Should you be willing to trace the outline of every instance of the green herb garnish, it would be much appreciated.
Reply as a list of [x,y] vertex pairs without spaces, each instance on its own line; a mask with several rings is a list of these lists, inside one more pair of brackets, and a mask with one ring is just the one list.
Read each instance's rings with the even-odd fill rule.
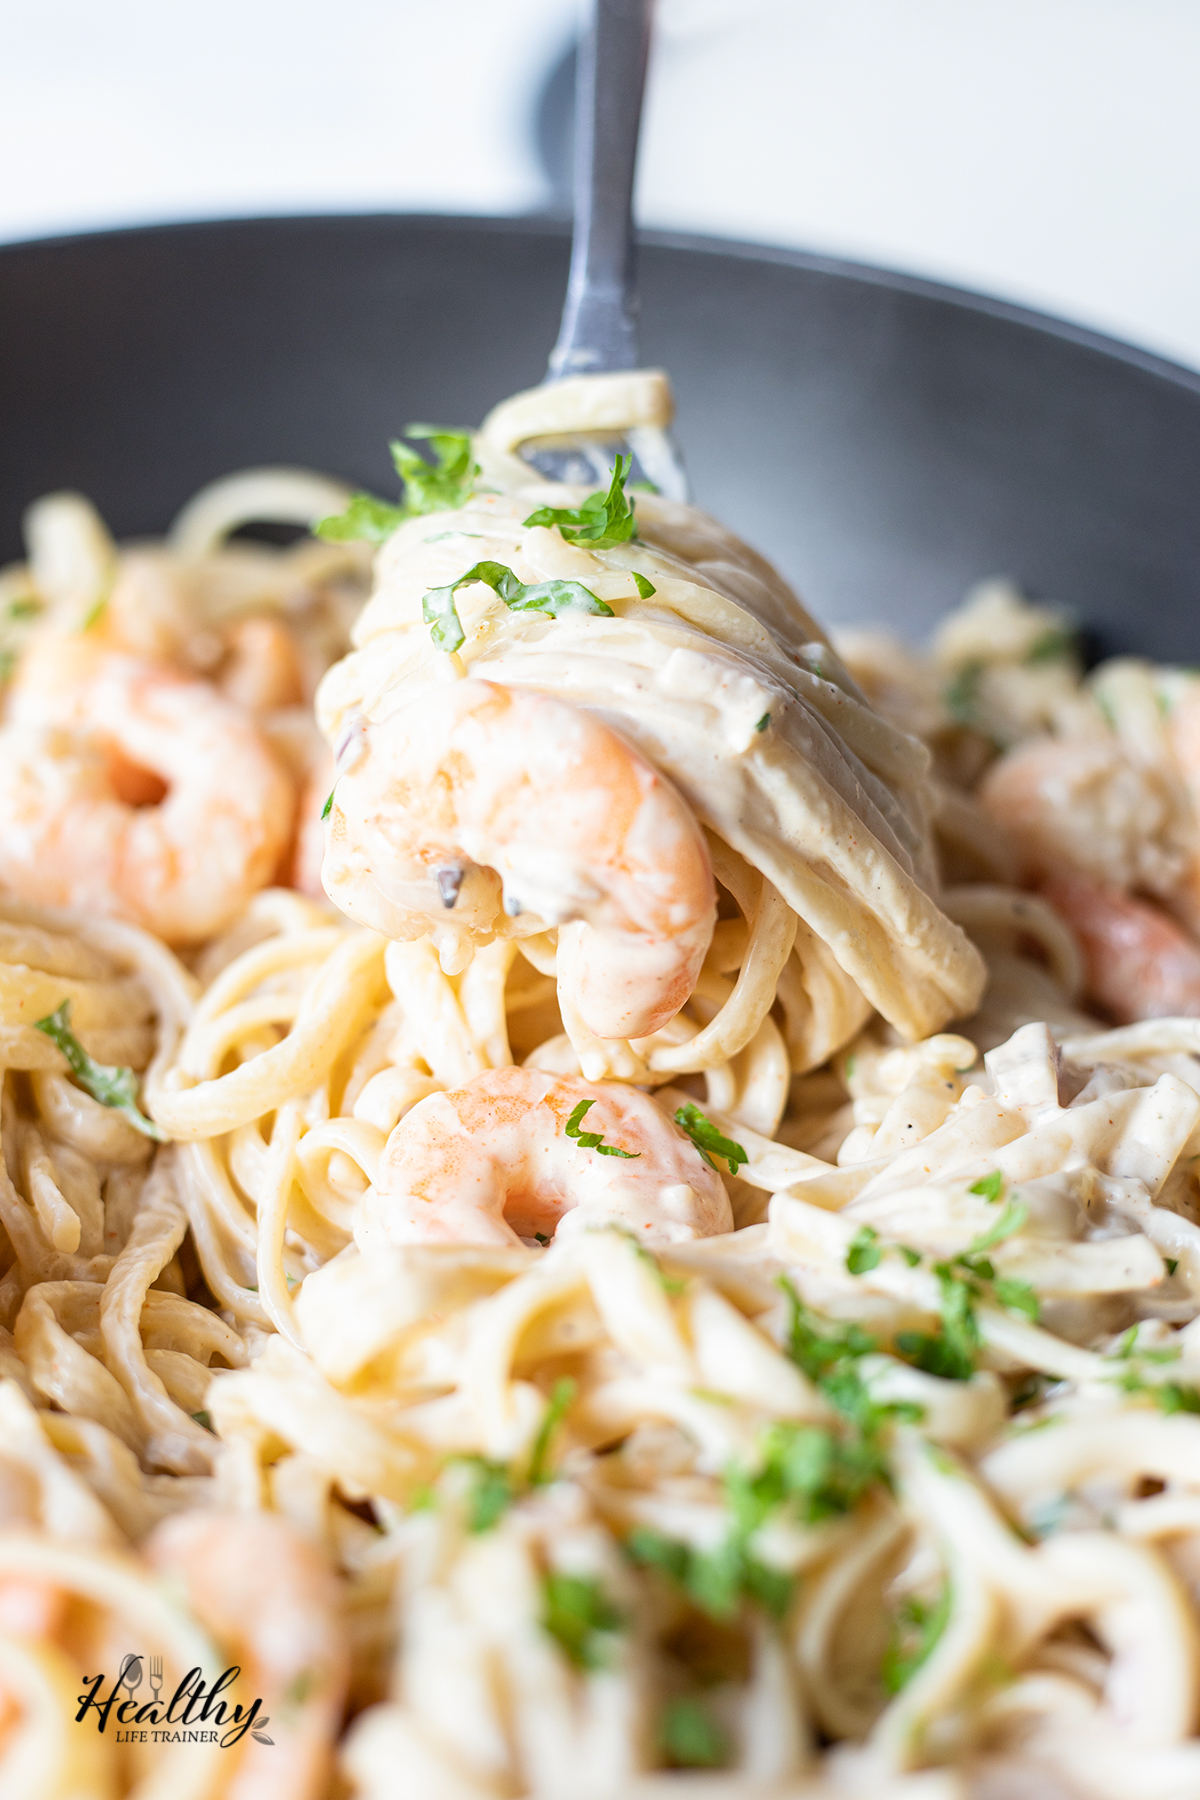
[[748,1154],[741,1145],[723,1135],[707,1116],[693,1103],[689,1102],[675,1110],[674,1121],[685,1132],[704,1161],[713,1169],[717,1167],[714,1157],[718,1156],[725,1161],[730,1175],[737,1176],[740,1167],[749,1161]]
[[43,602],[35,596],[23,596],[9,603],[6,609],[6,618],[15,621],[22,621],[38,616],[43,609]]
[[593,1670],[603,1667],[606,1661],[604,1637],[623,1629],[624,1618],[594,1578],[549,1571],[542,1579],[542,1610],[540,1622],[544,1630],[556,1640],[574,1666],[581,1670]]
[[1022,659],[1025,665],[1032,666],[1064,659],[1072,655],[1075,647],[1074,634],[1059,627],[1050,627],[1036,638]]
[[207,1410],[199,1410],[191,1414],[193,1421],[200,1425],[205,1431],[213,1432],[213,1427],[210,1414]]
[[701,1700],[691,1697],[681,1697],[670,1701],[663,1708],[659,1722],[659,1740],[661,1748],[672,1766],[680,1768],[713,1768],[725,1766],[729,1759],[729,1744]]
[[771,723],[771,714],[768,710],[756,723],[754,728],[757,733],[764,733]]
[[472,1472],[473,1480],[468,1498],[467,1521],[471,1533],[481,1533],[491,1529],[516,1500],[517,1490],[508,1466],[477,1455],[463,1455],[452,1460],[465,1464]]
[[617,455],[608,491],[598,491],[592,494],[577,508],[538,508],[523,521],[525,527],[539,526],[557,528],[566,541],[586,544],[593,549],[609,548],[637,537],[633,508],[624,491],[632,464],[632,455]]
[[731,1617],[743,1601],[758,1603],[777,1619],[786,1614],[794,1589],[793,1578],[753,1555],[750,1540],[777,1508],[806,1525],[851,1511],[875,1485],[890,1485],[884,1429],[895,1420],[919,1421],[924,1412],[913,1403],[879,1404],[873,1401],[857,1367],[858,1360],[876,1349],[875,1339],[854,1324],[822,1330],[785,1277],[779,1282],[791,1306],[788,1353],[841,1416],[833,1426],[777,1422],[764,1433],[759,1464],[753,1471],[731,1465],[722,1477],[732,1522],[728,1537],[713,1551],[701,1551],[643,1526],[632,1531],[625,1547],[635,1562],[659,1569],[685,1591],[696,1607],[717,1620]]
[[431,464],[408,445],[396,439],[389,446],[394,464],[404,484],[404,501],[397,506],[363,491],[351,495],[344,512],[320,520],[313,528],[314,534],[328,541],[384,541],[409,517],[462,507],[470,497],[478,467],[472,456],[470,433],[416,423],[406,427],[406,436],[431,442],[436,460]]
[[613,1146],[605,1145],[601,1133],[585,1132],[580,1129],[581,1123],[588,1111],[595,1103],[594,1098],[580,1101],[573,1111],[565,1127],[566,1135],[579,1143],[581,1147],[595,1151],[599,1154],[629,1159],[639,1159],[642,1153],[633,1153]]
[[483,561],[473,566],[452,584],[427,591],[422,602],[423,619],[430,627],[434,643],[444,651],[452,652],[461,647],[465,637],[454,599],[459,589],[471,583],[480,582],[490,587],[511,611],[537,611],[556,619],[569,613],[613,617],[613,609],[577,581],[555,580],[530,585],[522,584],[510,568],[492,561]]
[[978,728],[978,715],[977,711],[984,668],[984,664],[976,659],[963,664],[943,690],[943,703],[951,718],[958,724],[972,728]]
[[894,1623],[890,1641],[882,1663],[881,1676],[884,1689],[890,1694],[897,1694],[929,1658],[945,1630],[952,1608],[952,1591],[948,1582],[935,1601],[930,1604],[913,1596],[904,1600]]
[[167,1141],[165,1133],[138,1109],[139,1078],[127,1067],[104,1065],[95,1061],[84,1049],[70,1027],[70,1000],[66,999],[52,1014],[36,1021],[36,1028],[49,1037],[61,1051],[78,1083],[93,1099],[119,1113],[127,1122],[144,1135],[160,1142]]
[[351,496],[343,512],[323,518],[313,526],[314,535],[328,542],[359,541],[383,542],[410,516],[407,509],[401,505],[392,504],[366,492],[355,492]]
[[848,1272],[854,1275],[861,1275],[877,1267],[883,1254],[877,1231],[868,1226],[862,1226],[846,1251],[845,1265]]
[[417,423],[406,426],[404,436],[430,443],[436,460],[432,464],[402,441],[393,440],[389,447],[397,472],[403,480],[405,508],[409,516],[459,509],[469,500],[479,469],[472,455],[470,432]]
[[554,1436],[573,1400],[577,1390],[576,1381],[564,1376],[554,1383],[531,1454],[528,1476],[529,1487],[542,1486],[553,1478],[548,1467],[549,1454]]
[[334,790],[332,787],[324,804],[320,817],[323,823],[329,817],[332,807],[334,799]]
[[656,588],[647,578],[636,571],[632,571],[632,577],[640,597],[649,598],[657,592]]
[[[1028,1220],[1028,1208],[1022,1202],[1010,1200],[1000,1218],[984,1233],[973,1242],[957,1261],[964,1267],[973,1268],[982,1253],[1019,1231]],[[985,1269],[981,1267],[975,1272],[983,1274],[985,1279],[995,1279],[990,1265]]]
[[784,1616],[795,1586],[792,1577],[761,1562],[751,1554],[736,1529],[713,1551],[701,1551],[648,1527],[635,1527],[625,1542],[626,1553],[638,1565],[657,1568],[684,1591],[698,1610],[717,1620],[732,1618],[743,1599],[754,1601],[776,1618]]
[[971,1185],[967,1191],[972,1194],[981,1196],[990,1202],[995,1202],[999,1200],[1004,1184],[1002,1172],[997,1168]]
[[1029,1215],[1026,1205],[1010,1200],[999,1219],[957,1258],[933,1265],[940,1289],[940,1325],[936,1333],[900,1332],[895,1340],[899,1353],[916,1366],[943,1379],[969,1380],[974,1371],[981,1340],[974,1306],[989,1283],[996,1300],[1036,1321],[1039,1311],[1037,1296],[1029,1284],[996,1274],[994,1266],[983,1253],[1022,1228]]

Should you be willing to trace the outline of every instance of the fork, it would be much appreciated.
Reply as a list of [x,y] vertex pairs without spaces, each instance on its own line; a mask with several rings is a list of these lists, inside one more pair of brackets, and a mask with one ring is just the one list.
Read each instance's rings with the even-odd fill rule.
[[[652,0],[593,0],[590,22],[579,44],[576,81],[574,223],[570,272],[559,337],[550,358],[547,385],[577,375],[630,371],[638,366],[636,259],[632,213],[632,194],[649,45]],[[615,455],[633,452],[633,479],[649,479],[667,498],[687,499],[687,482],[677,451],[664,428],[644,425],[620,434],[599,432],[572,440],[532,440],[521,447],[521,455],[550,480],[607,483]]]
[[155,1655],[150,1657],[149,1670],[149,1678],[153,1699],[156,1704],[160,1701],[164,1675],[162,1657]]

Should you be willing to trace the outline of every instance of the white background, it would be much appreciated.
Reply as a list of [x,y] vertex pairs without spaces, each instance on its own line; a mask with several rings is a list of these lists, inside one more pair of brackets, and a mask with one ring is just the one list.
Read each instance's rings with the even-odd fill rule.
[[[1200,0],[661,0],[637,205],[642,222],[830,251],[972,286],[1090,323],[1200,368]],[[573,0],[0,0],[0,240],[172,218],[319,210],[531,211],[548,200],[532,131],[538,91],[574,30]]]

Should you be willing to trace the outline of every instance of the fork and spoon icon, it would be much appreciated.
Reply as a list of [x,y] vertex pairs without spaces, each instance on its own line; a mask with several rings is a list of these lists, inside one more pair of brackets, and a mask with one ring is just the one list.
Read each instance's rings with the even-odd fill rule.
[[[129,1654],[123,1659],[116,1681],[118,1691],[123,1687],[127,1689],[127,1698],[131,1701],[135,1692],[142,1683],[144,1658],[139,1654]],[[160,1702],[163,1682],[163,1663],[161,1657],[156,1655],[149,1658],[149,1680],[154,1703]]]

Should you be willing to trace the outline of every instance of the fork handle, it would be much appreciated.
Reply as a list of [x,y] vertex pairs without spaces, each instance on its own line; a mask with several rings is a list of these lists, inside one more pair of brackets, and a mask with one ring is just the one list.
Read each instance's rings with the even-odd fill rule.
[[637,367],[637,305],[632,197],[641,111],[649,49],[651,0],[592,0],[590,22],[579,43],[576,90],[574,200],[574,228],[569,282],[559,338],[550,358],[548,381],[580,374],[618,371]]

